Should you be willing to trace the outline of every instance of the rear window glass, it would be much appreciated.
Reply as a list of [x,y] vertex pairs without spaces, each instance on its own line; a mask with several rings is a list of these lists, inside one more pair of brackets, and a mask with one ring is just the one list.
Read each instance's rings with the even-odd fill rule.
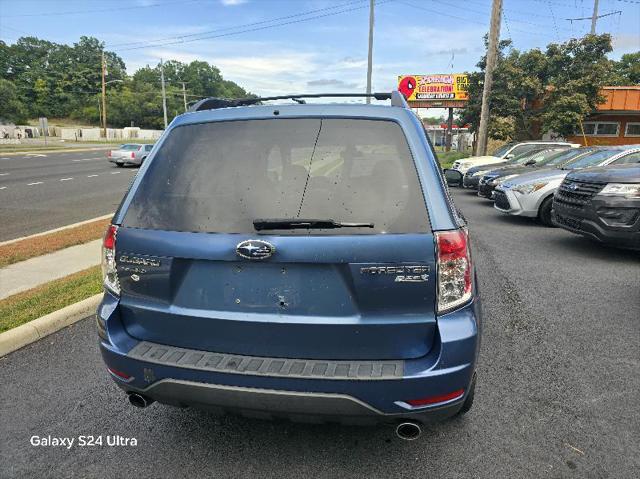
[[539,150],[542,146],[538,144],[523,144],[525,145],[520,145],[515,147],[510,153],[511,155],[516,156],[521,155],[525,153],[531,152],[535,150]]
[[537,164],[541,165],[552,166],[557,166],[562,165],[570,161],[579,156],[586,155],[589,151],[586,151],[580,148],[569,148],[568,150],[564,151],[557,152],[550,156]]
[[622,158],[616,160],[611,164],[625,164],[640,163],[640,152],[635,152],[622,157]]
[[574,161],[570,162],[565,165],[564,164],[565,168],[573,169],[574,168],[584,168],[592,166],[596,166],[603,162],[609,158],[619,153],[621,150],[596,150],[594,152],[579,158]]
[[402,130],[396,123],[388,121],[345,119],[277,119],[216,122],[181,126],[174,129],[157,152],[132,200],[124,219],[124,225],[138,228],[201,232],[238,233],[254,233],[253,220],[258,219],[330,219],[340,222],[374,223],[374,228],[354,228],[270,231],[274,234],[345,234],[416,233],[429,231],[427,212],[412,157]]
[[138,150],[140,147],[140,145],[130,144],[125,144],[120,147],[121,150]]

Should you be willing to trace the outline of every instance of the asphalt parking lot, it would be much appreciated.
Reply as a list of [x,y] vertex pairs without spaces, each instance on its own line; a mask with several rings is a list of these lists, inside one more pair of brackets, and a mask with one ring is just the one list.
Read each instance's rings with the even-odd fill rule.
[[[304,425],[233,418],[219,418],[205,412],[175,409],[155,404],[144,410],[131,408],[101,364],[91,317],[1,360],[0,473],[2,477],[355,477],[490,478],[513,477],[640,478],[640,417],[637,413],[640,379],[640,257],[635,253],[616,251],[561,230],[543,227],[529,220],[504,216],[493,209],[492,204],[466,191],[455,190],[455,202],[469,221],[484,307],[484,331],[475,406],[466,417],[428,426],[419,441],[406,442],[396,439],[391,428],[350,428],[333,425]],[[33,436],[117,435],[137,438],[137,446],[55,448],[29,445]]]

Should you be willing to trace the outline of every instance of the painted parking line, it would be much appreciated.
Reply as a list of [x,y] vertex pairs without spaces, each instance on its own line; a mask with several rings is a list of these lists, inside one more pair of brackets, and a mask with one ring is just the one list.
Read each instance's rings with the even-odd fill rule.
[[95,177],[99,176],[98,174],[94,174],[92,175],[88,175],[87,178]]
[[69,177],[67,178],[63,178],[58,181],[67,181],[75,179],[73,177]]
[[7,188],[6,186],[2,186],[4,187],[0,187],[0,190],[3,190]]
[[0,176],[5,176],[9,175],[9,173],[0,173]]
[[112,175],[118,174],[122,173],[119,171],[115,171],[117,172],[111,172]]
[[43,184],[43,182],[35,182],[27,184],[27,186],[32,186],[36,185]]

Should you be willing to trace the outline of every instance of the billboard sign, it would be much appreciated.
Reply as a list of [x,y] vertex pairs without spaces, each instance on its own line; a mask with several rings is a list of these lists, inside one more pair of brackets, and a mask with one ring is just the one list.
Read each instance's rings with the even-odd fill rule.
[[468,99],[468,88],[469,82],[468,75],[464,74],[432,74],[430,75],[401,75],[398,79],[398,90],[404,94],[409,104],[416,103],[435,106],[440,106],[445,103],[454,106],[464,106]]

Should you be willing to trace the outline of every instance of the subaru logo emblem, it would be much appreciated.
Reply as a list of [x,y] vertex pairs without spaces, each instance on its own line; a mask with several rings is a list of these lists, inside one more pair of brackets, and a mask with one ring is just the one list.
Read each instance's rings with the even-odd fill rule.
[[270,243],[260,240],[247,240],[240,243],[236,246],[236,252],[238,256],[247,259],[265,259],[271,257],[275,251],[275,247]]
[[577,190],[579,187],[579,185],[575,183],[570,183],[569,186],[572,190]]

